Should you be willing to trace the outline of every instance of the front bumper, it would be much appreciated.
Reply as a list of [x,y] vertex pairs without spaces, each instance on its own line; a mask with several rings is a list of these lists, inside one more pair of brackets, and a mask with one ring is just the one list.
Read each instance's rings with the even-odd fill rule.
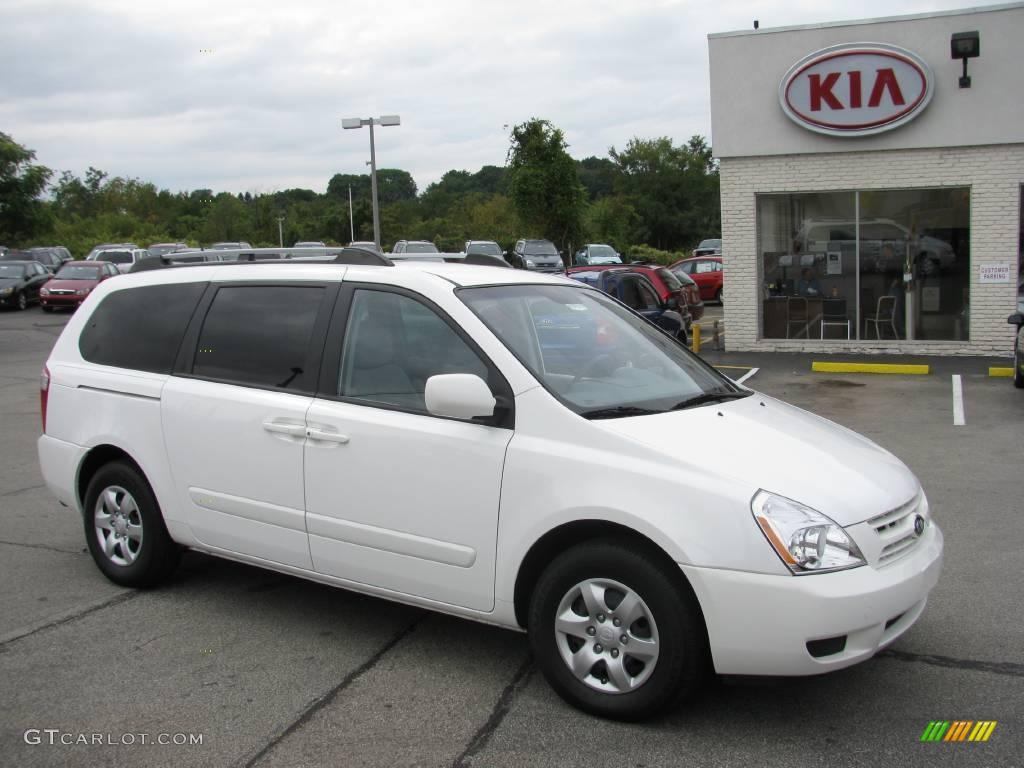
[[[847,667],[867,659],[897,639],[922,614],[929,592],[937,582],[942,563],[943,537],[938,527],[932,522],[911,554],[879,568],[869,565],[834,573],[800,576],[762,574],[680,565],[695,592],[704,613],[715,670],[720,674],[751,675],[811,675]],[[807,648],[808,641],[846,637],[842,650],[815,658]]]
[[77,307],[88,297],[71,294],[59,294],[57,295],[40,295],[40,302],[43,307]]

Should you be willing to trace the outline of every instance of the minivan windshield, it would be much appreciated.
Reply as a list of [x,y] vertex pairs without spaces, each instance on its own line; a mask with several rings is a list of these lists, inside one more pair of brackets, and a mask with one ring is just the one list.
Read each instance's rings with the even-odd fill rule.
[[599,291],[582,287],[532,284],[461,288],[457,294],[470,308],[551,393],[576,412],[587,418],[611,418],[659,413],[750,395],[695,357],[673,339]]

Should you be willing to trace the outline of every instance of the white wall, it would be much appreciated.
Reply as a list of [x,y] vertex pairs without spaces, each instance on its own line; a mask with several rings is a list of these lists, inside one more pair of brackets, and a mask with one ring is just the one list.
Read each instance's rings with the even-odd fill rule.
[[[712,125],[712,146],[718,158],[753,156],[999,144],[1024,141],[1024,92],[1021,85],[1024,44],[1024,4],[960,13],[898,19],[709,35]],[[804,56],[833,44],[877,41],[903,47],[921,56],[933,70],[935,90],[931,103],[909,124],[875,136],[825,136],[806,130],[787,118],[779,105],[778,88],[788,69]],[[950,56],[951,33],[976,30],[980,33],[980,57],[968,61],[973,87],[961,90],[958,85],[962,64]]]
[[[1024,181],[1024,144],[996,146],[850,153],[837,158],[836,154],[727,158],[721,160],[721,182],[726,341],[728,351],[763,350],[796,351],[879,351],[930,354],[1011,354],[1015,329],[1005,321],[1016,305],[1016,280],[1007,284],[979,284],[979,265],[988,262],[1009,262],[1015,266],[1018,254],[1020,186]],[[761,294],[760,261],[757,257],[756,194],[769,193],[971,186],[970,250],[970,341],[872,342],[760,340]]]

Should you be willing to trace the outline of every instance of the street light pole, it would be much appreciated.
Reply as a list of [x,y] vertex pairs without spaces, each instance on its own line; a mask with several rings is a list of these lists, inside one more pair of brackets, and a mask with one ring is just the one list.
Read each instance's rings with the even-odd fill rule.
[[378,249],[380,249],[380,229],[376,171],[374,135],[373,128],[375,124],[386,127],[400,125],[400,117],[396,115],[386,115],[379,118],[347,118],[342,120],[342,129],[354,129],[368,126],[370,130],[371,172],[371,188],[374,236],[374,241]]
[[374,129],[374,119],[368,120],[369,126],[371,177],[372,215],[373,219],[374,241],[378,251],[381,250],[377,182],[375,156]]
[[284,215],[278,215],[277,220],[279,227],[279,247],[283,248],[283,232],[282,223],[284,219]]
[[354,241],[354,227],[353,214],[352,193],[352,189],[350,184],[348,188],[349,205],[350,223],[350,243]]

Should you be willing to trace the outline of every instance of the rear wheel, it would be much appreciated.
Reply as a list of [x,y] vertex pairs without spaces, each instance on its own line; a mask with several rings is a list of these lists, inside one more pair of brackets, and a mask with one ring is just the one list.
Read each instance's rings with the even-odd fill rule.
[[707,643],[700,609],[691,591],[644,549],[630,543],[596,540],[577,545],[556,559],[543,573],[532,596],[529,617],[530,642],[539,667],[556,692],[570,704],[595,715],[624,720],[640,720],[666,711],[698,688],[707,666]]
[[126,462],[116,461],[103,466],[90,481],[85,497],[84,527],[89,550],[97,566],[112,581],[124,586],[144,588],[157,585],[172,574],[180,559],[180,548],[169,536],[153,492],[138,470]]

